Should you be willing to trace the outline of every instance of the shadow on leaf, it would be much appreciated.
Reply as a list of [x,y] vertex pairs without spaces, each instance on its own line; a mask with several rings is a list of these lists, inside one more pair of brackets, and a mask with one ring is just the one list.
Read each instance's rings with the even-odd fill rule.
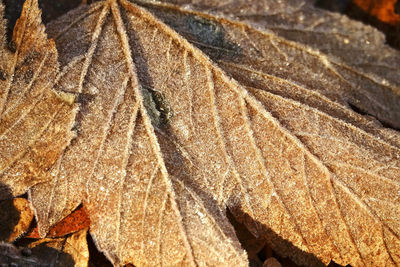
[[0,241],[7,241],[12,233],[14,228],[17,224],[20,218],[20,215],[18,211],[15,207],[13,203],[13,197],[9,188],[5,184],[0,183],[0,199],[2,199],[0,202]]

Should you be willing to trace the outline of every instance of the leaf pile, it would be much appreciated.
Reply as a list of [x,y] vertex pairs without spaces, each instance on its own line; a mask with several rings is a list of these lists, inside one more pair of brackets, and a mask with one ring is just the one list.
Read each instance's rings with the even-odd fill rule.
[[[45,236],[53,225],[58,223],[83,203],[91,222],[89,231],[99,249],[116,265],[133,264],[137,266],[249,266],[248,258],[226,214],[226,209],[254,235],[265,240],[276,251],[300,264],[312,266],[327,264],[332,260],[340,265],[365,266],[396,266],[400,263],[400,135],[395,129],[400,127],[399,53],[385,46],[381,34],[361,24],[332,13],[324,16],[306,0],[273,2],[262,1],[203,1],[143,1],[109,0],[81,6],[46,26],[49,42],[40,21],[40,13],[35,0],[27,0],[14,32],[15,53],[5,46],[1,51],[3,80],[1,84],[2,107],[0,141],[0,181],[12,191],[0,196],[5,198],[27,192],[34,209],[40,235]],[[87,249],[75,244],[83,257],[73,259],[82,266],[87,259]],[[75,237],[82,240],[86,232],[81,232]],[[338,28],[327,29],[330,23]],[[356,34],[364,34],[361,41]]]

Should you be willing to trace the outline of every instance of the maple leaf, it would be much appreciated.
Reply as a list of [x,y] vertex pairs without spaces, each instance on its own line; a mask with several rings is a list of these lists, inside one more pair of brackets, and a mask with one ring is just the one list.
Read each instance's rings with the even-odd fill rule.
[[[389,232],[393,230],[394,238],[398,238],[398,226],[399,198],[397,189],[399,174],[399,136],[397,132],[382,128],[380,124],[351,112],[347,107],[348,102],[356,103],[375,116],[396,126],[400,120],[398,111],[400,100],[399,88],[385,80],[378,82],[377,75],[384,75],[381,71],[371,74],[356,68],[357,64],[350,66],[334,58],[328,58],[319,52],[281,38],[268,32],[257,30],[244,24],[227,20],[223,17],[191,11],[186,4],[183,9],[175,6],[152,3],[143,3],[147,8],[194,44],[201,48],[227,72],[247,87],[272,115],[305,146],[294,152],[291,143],[287,145],[290,154],[283,154],[284,149],[274,155],[271,141],[265,154],[272,154],[267,166],[268,170],[278,174],[275,185],[281,192],[290,216],[301,219],[307,220],[305,210],[309,209],[309,205],[315,205],[317,216],[327,234],[331,236],[334,248],[329,257],[341,264],[370,265],[386,262],[388,258],[395,263],[398,259],[397,248],[389,249],[380,261],[376,256],[379,250],[372,251],[371,247],[365,250],[359,244],[366,241],[363,236],[355,231],[353,227],[360,229],[380,218],[384,225],[389,221],[394,223]],[[385,163],[380,159],[382,166],[388,173],[379,173],[372,162],[367,160],[363,154],[366,149],[377,155],[384,151],[383,146],[388,148],[389,161]],[[345,195],[337,188],[343,186],[346,193],[352,195],[354,203],[362,199],[361,209],[354,213],[349,207],[351,202],[342,202]],[[311,190],[304,198],[312,197],[308,205],[302,200],[298,202],[302,180],[293,181],[296,175],[303,176],[305,184],[304,191]],[[323,170],[331,172],[327,175],[328,180],[320,180],[318,185],[308,180],[317,169]],[[307,154],[301,150],[310,152],[318,159],[316,164],[326,165],[307,169]],[[207,28],[225,37],[222,42],[208,39],[204,33]],[[310,226],[310,222],[297,224],[301,235],[309,231],[315,234],[316,227]],[[384,189],[376,184],[373,194],[369,188],[378,178],[394,184]],[[390,52],[395,58],[400,55],[394,50],[384,47],[380,62],[388,61]],[[337,197],[340,211],[337,216],[332,213],[333,203],[328,207],[332,196]],[[333,230],[333,224],[336,229],[348,227],[352,241],[347,237],[336,235],[341,231]],[[385,228],[376,223],[373,229],[378,230],[374,236],[386,235]],[[328,220],[324,222],[325,217],[336,216],[341,217],[346,225]],[[281,230],[281,222],[275,225],[265,223],[278,234]],[[393,241],[392,237],[384,236],[379,243],[384,246]],[[278,246],[274,239],[271,244],[282,253],[289,250]],[[384,205],[388,205],[389,212],[385,214],[385,220],[381,216]],[[366,145],[385,140],[380,148]],[[328,181],[332,182],[334,193],[323,192],[329,187]],[[395,187],[390,199],[381,197]],[[291,177],[293,189],[284,181],[286,177]],[[268,138],[260,134],[258,139],[274,140],[275,136]],[[287,165],[293,171],[285,171],[285,161],[289,161]],[[232,48],[232,43],[240,48],[240,52]],[[369,215],[361,215],[364,208]],[[359,141],[354,138],[362,132]],[[222,4],[224,11],[231,10]],[[363,218],[356,222],[352,217]],[[319,206],[321,201],[325,203],[325,207]],[[394,81],[394,72],[389,72]],[[250,201],[257,204],[257,198]],[[321,243],[313,241],[312,246]],[[353,241],[354,247],[348,248]],[[379,41],[377,47],[383,47]],[[339,253],[335,257],[335,248]],[[320,188],[325,182],[325,189]],[[367,135],[373,137],[368,141]],[[276,141],[278,147],[283,145]],[[387,165],[393,166],[390,171]],[[256,125],[266,125],[260,122]],[[291,162],[291,157],[297,160]],[[312,186],[318,186],[318,190]]]
[[[315,91],[346,107],[350,106],[356,110],[374,116],[387,126],[399,129],[400,103],[400,85],[399,81],[400,53],[387,46],[383,34],[369,27],[335,13],[330,13],[313,7],[309,1],[301,1],[272,3],[268,1],[261,1],[233,3],[229,0],[200,2],[189,0],[178,1],[184,10],[174,6],[142,2],[161,19],[216,60],[222,68],[244,84],[259,88],[265,88],[265,86],[255,86],[254,75],[267,74],[293,82]],[[194,10],[211,13],[214,18],[210,20],[216,25],[225,18],[237,17],[253,27],[244,24],[222,23],[219,30],[226,34],[225,38],[240,47],[247,47],[239,56],[232,56],[235,51],[216,42],[212,43],[202,40],[205,36],[193,36],[193,29],[188,28],[188,21],[201,22],[201,14],[189,12],[190,8]],[[219,56],[224,48],[230,56],[214,58],[215,54]],[[319,50],[314,50],[300,44],[306,44]],[[254,28],[267,29],[262,33]],[[271,30],[286,39],[270,33]],[[237,31],[238,25],[244,31]],[[297,43],[289,42],[285,39],[296,41]],[[204,19],[211,19],[209,14]]]
[[243,21],[252,25],[256,28],[261,28],[293,41],[313,47],[329,56],[328,60],[338,64],[344,62],[348,65],[354,67],[357,71],[369,76],[368,78],[379,84],[393,87],[390,82],[399,88],[400,84],[397,71],[400,67],[400,54],[386,45],[385,35],[374,28],[363,24],[336,13],[330,12],[314,7],[315,0],[273,1],[264,0],[258,1],[233,1],[229,0],[213,1],[178,0],[162,0],[162,2],[171,3],[190,9],[209,13],[215,16],[221,16]]
[[[398,92],[395,86],[380,83],[371,88],[368,76],[319,52],[242,23],[158,3],[144,5],[175,29],[179,34],[142,8],[125,0],[113,0],[82,7],[48,25],[48,34],[55,39],[63,70],[54,86],[58,91],[76,94],[81,105],[76,121],[77,135],[51,170],[54,179],[33,187],[29,193],[36,212],[40,232],[43,236],[51,226],[66,216],[82,202],[89,214],[91,222],[90,232],[99,248],[117,265],[131,262],[137,265],[247,265],[247,259],[225,214],[226,207],[255,234],[266,238],[276,251],[302,264],[327,263],[332,259],[339,264],[366,265],[395,265],[400,262],[399,219],[400,210],[399,187],[400,167],[399,134],[357,114],[347,107],[348,98],[382,120],[395,126],[398,121]],[[201,51],[186,40],[200,47]]]
[[[40,19],[41,14],[36,1],[26,1],[22,14],[15,27],[12,39],[6,46],[5,33],[5,20],[1,17],[0,25],[0,174],[0,199],[9,198],[10,194],[17,195],[25,193],[30,186],[52,178],[45,174],[68,144],[73,135],[70,130],[74,121],[76,107],[72,104],[73,96],[52,90],[52,86],[58,72],[57,52],[54,42],[47,39],[44,29]],[[3,14],[4,6],[0,2],[0,13]]]

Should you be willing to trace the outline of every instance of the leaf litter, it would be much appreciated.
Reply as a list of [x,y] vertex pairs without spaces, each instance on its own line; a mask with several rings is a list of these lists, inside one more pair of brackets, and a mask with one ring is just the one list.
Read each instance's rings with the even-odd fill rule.
[[[399,116],[399,91],[395,84],[378,83],[352,65],[342,62],[309,47],[282,38],[268,31],[234,20],[158,2],[141,3],[146,9],[124,0],[109,0],[81,7],[47,25],[47,34],[55,40],[61,68],[53,87],[58,94],[76,95],[80,108],[75,121],[76,136],[51,167],[36,174],[34,183],[25,184],[21,192],[29,188],[30,200],[35,210],[40,234],[45,235],[51,226],[64,218],[83,202],[91,221],[90,232],[98,247],[116,265],[131,263],[138,265],[248,265],[247,258],[225,213],[226,208],[256,236],[263,237],[279,253],[305,265],[327,264],[332,260],[342,265],[367,266],[383,264],[396,265],[400,262],[399,192],[399,132],[383,128],[378,122],[354,112],[348,106],[348,102],[396,128]],[[70,118],[69,111],[64,116]]]

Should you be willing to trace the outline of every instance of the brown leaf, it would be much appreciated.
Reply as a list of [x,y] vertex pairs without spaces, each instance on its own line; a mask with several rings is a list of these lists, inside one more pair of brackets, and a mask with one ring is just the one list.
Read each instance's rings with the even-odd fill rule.
[[88,266],[89,257],[89,253],[87,241],[86,236],[87,238],[87,229],[85,229],[71,235],[71,236],[66,239],[66,243],[64,247],[63,251],[71,255],[72,255],[76,267],[83,267]]
[[[141,15],[143,20],[155,20],[147,13],[127,2],[107,1],[79,9],[63,18],[71,22],[62,22],[62,28],[57,28],[57,23],[49,27],[49,32],[55,37],[60,53],[60,62],[68,62],[72,56],[77,57],[62,70],[69,75],[77,75],[84,79],[61,79],[58,88],[75,88],[82,96],[82,104],[78,120],[78,136],[65,152],[58,164],[59,173],[53,184],[49,183],[39,185],[32,190],[32,200],[37,212],[39,225],[44,231],[49,224],[55,222],[65,216],[83,200],[92,222],[90,230],[100,248],[117,264],[132,262],[136,265],[145,264],[171,264],[180,262],[184,264],[193,265],[197,262],[212,265],[220,264],[245,265],[247,260],[224,213],[220,202],[184,186],[178,177],[171,181],[172,175],[168,175],[155,134],[143,102],[142,90],[147,90],[148,101],[146,105],[156,104],[155,94],[149,90],[147,84],[141,84],[140,90],[133,64],[129,41],[133,41],[133,20],[124,16]],[[84,38],[74,38],[77,42],[71,44],[71,37],[78,33]],[[72,24],[78,17],[82,17],[78,27]],[[168,28],[159,23],[160,29],[168,32]],[[162,122],[158,118],[154,115],[154,121]],[[215,251],[210,257],[209,253],[210,249]],[[201,197],[210,198],[205,202]],[[131,32],[124,32],[125,27]],[[126,19],[124,24],[121,15]],[[85,192],[88,196],[83,199]]]
[[[313,106],[319,105],[327,101],[316,98],[328,98],[330,105],[324,111],[342,117],[352,117],[341,113],[347,113],[349,105],[358,111],[374,116],[386,125],[398,129],[400,113],[400,86],[399,82],[400,53],[384,45],[383,35],[365,26],[361,27],[367,38],[360,46],[360,41],[354,41],[359,35],[351,35],[361,23],[338,20],[338,14],[328,16],[322,11],[318,10],[319,16],[312,15],[315,9],[305,4],[300,8],[288,3],[294,11],[282,14],[289,25],[288,33],[278,31],[276,24],[282,23],[280,18],[270,19],[261,24],[258,16],[269,17],[261,11],[252,16],[253,4],[239,12],[248,24],[268,29],[267,31],[259,30],[246,24],[225,19],[219,15],[213,16],[197,12],[190,12],[186,5],[182,8],[150,2],[144,5],[195,45],[204,51],[226,71],[243,84],[261,89],[272,87],[269,83],[290,83],[294,88],[288,92],[284,90],[278,93],[301,101]],[[303,27],[308,27],[307,35],[297,35],[292,33],[298,27],[299,21],[295,20],[299,15],[304,17]],[[224,14],[231,15],[237,10],[238,6],[225,5],[220,8],[214,7]],[[207,39],[207,29],[211,31],[215,30],[225,42],[219,43],[218,38]],[[315,92],[312,98],[307,99],[298,87],[304,87]],[[341,33],[326,31],[327,25],[332,26],[331,20],[340,29]],[[291,42],[271,33],[269,29],[276,31],[284,37],[288,36],[299,43]],[[197,4],[196,9],[213,9],[208,5],[204,6]],[[300,44],[313,45],[318,51]],[[352,123],[356,123],[356,118],[346,118]],[[369,44],[371,38],[378,39],[373,44]],[[280,85],[268,90],[277,91]],[[313,22],[321,26],[312,28]],[[369,125],[371,121],[364,120],[364,124]],[[273,76],[271,80],[264,76]],[[390,139],[392,134],[388,133]],[[327,52],[327,55],[320,52]]]
[[[31,186],[40,182],[50,180],[51,176],[48,170],[54,163],[62,151],[68,144],[73,135],[70,130],[73,125],[76,108],[72,106],[73,96],[60,92],[53,91],[52,86],[58,72],[57,52],[53,41],[47,39],[44,29],[40,19],[41,15],[35,0],[30,0],[25,3],[21,17],[17,22],[14,31],[13,38],[7,46],[5,42],[5,22],[1,17],[0,26],[1,41],[0,46],[0,199],[22,194]],[[0,13],[3,14],[3,6],[0,2]]]
[[[92,223],[90,231],[97,245],[116,265],[130,263],[137,265],[248,265],[247,259],[225,214],[226,207],[256,235],[265,237],[277,252],[305,265],[326,264],[333,260],[339,264],[366,265],[395,265],[400,263],[400,196],[400,138],[398,132],[385,129],[349,109],[347,101],[364,108],[383,121],[395,126],[399,121],[399,96],[394,87],[372,81],[357,69],[335,61],[322,53],[242,23],[155,3],[145,5],[179,31],[180,35],[142,8],[124,0],[107,0],[79,8],[47,26],[49,35],[55,38],[63,71],[55,87],[59,90],[76,93],[81,106],[76,125],[78,135],[65,151],[53,169],[54,179],[35,186],[30,193],[36,211],[40,232],[43,236],[51,225],[65,217],[82,202],[88,211]],[[239,81],[242,85],[227,76],[221,68]],[[204,52],[194,47],[184,37],[199,46]]]
[[[400,85],[399,73],[400,63],[400,54],[386,44],[385,36],[375,28],[363,24],[336,13],[330,12],[314,7],[314,0],[271,1],[267,0],[231,0],[209,1],[183,0],[160,0],[164,2],[176,4],[188,9],[211,13],[213,16],[224,17],[245,22],[258,29],[269,32],[271,31],[278,35],[295,42],[309,46],[330,56],[325,59],[332,63],[331,67],[338,68],[344,64],[353,67],[354,71],[375,83],[391,88],[398,94]],[[143,0],[140,2],[151,2]]]
[[[399,211],[399,133],[384,129],[344,107],[346,98],[364,105],[379,118],[393,118],[392,123],[399,123],[398,109],[400,96],[395,86],[380,86],[379,95],[369,95],[369,90],[378,90],[376,86],[365,86],[362,92],[357,86],[368,82],[368,78],[349,67],[336,65],[332,68],[326,56],[321,53],[288,41],[270,33],[257,30],[244,24],[195,12],[155,3],[145,5],[180,33],[209,54],[226,71],[244,84],[247,88],[277,120],[261,116],[262,109],[252,107],[247,103],[247,113],[252,124],[252,133],[274,188],[279,202],[275,204],[272,197],[269,208],[253,215],[250,208],[245,212],[266,226],[298,246],[308,247],[307,251],[317,255],[326,263],[333,259],[340,264],[367,265],[398,261]],[[279,216],[275,225],[272,216],[268,215],[268,222],[264,219],[269,210],[276,211],[280,205],[283,214],[288,214],[290,223],[283,222]],[[276,250],[283,254],[293,254],[284,244],[273,241]],[[225,37],[221,40],[210,40],[205,37],[209,29]],[[249,202],[261,207],[264,197],[259,193],[257,198],[251,198]],[[237,160],[237,166],[244,165],[246,169],[241,176],[244,177],[251,163],[245,164],[245,160]],[[363,229],[372,236],[367,239],[355,229]],[[342,75],[350,69],[359,76]],[[235,107],[225,114],[235,117]],[[282,225],[287,229],[294,228],[290,233],[282,231]],[[237,145],[231,151],[243,151]],[[234,51],[234,47],[240,48],[240,52]],[[383,106],[382,112],[376,106]],[[225,122],[228,116],[221,116]],[[359,245],[369,243],[367,247]],[[231,98],[228,103],[233,106]],[[296,238],[294,232],[300,234]],[[229,50],[226,55],[223,50]]]

